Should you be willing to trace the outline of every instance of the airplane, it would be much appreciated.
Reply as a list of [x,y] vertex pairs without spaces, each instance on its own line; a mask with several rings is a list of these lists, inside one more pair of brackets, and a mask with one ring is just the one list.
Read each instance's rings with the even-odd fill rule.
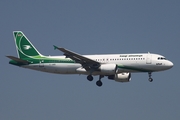
[[150,83],[151,82],[153,81],[152,76],[152,72],[155,72],[167,70],[173,67],[173,63],[165,58],[164,56],[158,54],[146,53],[121,54],[111,54],[89,55],[81,55],[65,48],[54,46],[54,49],[60,50],[63,54],[65,56],[45,56],[40,53],[33,45],[28,39],[22,31],[14,31],[13,34],[17,51],[18,57],[10,56],[5,56],[9,58],[10,58],[9,64],[10,64],[21,67],[39,71],[51,73],[62,74],[80,74],[87,75],[87,80],[91,81],[93,80],[93,76],[99,76],[99,78],[96,83],[96,85],[100,87],[103,84],[101,80],[103,77],[107,77],[108,79],[113,80],[119,82],[130,82],[131,80],[131,73],[145,72],[148,73]]

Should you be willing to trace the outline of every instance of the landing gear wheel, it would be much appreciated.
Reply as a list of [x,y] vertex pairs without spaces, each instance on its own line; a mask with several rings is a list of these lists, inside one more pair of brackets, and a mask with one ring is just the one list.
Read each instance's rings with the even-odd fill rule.
[[97,86],[101,87],[103,83],[102,83],[99,79],[96,83]]
[[150,80],[148,81],[153,82],[153,79],[151,78],[148,79]]
[[151,79],[152,73],[150,72],[148,73],[149,79],[149,81],[152,82],[153,81],[152,77]]
[[88,75],[87,78],[90,82],[91,81],[93,80],[93,76],[92,75]]

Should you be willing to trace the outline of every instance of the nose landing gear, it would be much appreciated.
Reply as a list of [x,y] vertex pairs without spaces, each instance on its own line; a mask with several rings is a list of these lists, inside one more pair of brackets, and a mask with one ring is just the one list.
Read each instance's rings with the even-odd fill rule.
[[149,79],[149,81],[152,82],[153,80],[152,76],[151,78],[152,74],[151,72],[148,73]]

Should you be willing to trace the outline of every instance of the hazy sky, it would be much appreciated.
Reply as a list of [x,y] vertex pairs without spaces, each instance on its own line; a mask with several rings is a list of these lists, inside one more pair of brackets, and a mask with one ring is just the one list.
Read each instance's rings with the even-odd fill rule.
[[[180,57],[179,53],[180,41],[180,1],[178,0],[85,0],[38,0],[34,1],[24,0],[15,0],[10,2],[7,0],[0,0],[0,29],[1,33],[0,38],[1,42],[0,46],[1,64],[0,70],[1,74],[0,83],[0,119],[3,120],[133,120],[180,120],[180,91],[179,66]],[[17,56],[12,33],[15,30],[22,30],[38,50],[45,55],[63,55],[59,50],[53,50],[53,45],[66,48],[81,54],[130,53],[139,53],[146,52],[157,53],[163,55],[174,63],[174,67],[170,70],[152,74],[154,80],[151,84],[148,80],[148,74],[144,73],[136,73],[132,74],[132,81],[128,83],[120,83],[104,78],[102,79],[103,87],[97,87],[95,83],[98,77],[93,78],[96,80],[89,82],[84,75],[62,75],[45,73],[21,68],[8,64],[9,59],[4,56],[9,55]]]

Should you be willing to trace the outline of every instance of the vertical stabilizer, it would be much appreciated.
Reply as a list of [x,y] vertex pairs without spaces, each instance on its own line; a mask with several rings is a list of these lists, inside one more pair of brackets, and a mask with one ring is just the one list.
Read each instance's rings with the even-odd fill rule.
[[14,31],[13,33],[15,41],[16,49],[17,49],[18,57],[22,59],[27,58],[35,58],[43,56],[38,52],[38,51],[28,39],[23,33],[24,32],[18,31]]

